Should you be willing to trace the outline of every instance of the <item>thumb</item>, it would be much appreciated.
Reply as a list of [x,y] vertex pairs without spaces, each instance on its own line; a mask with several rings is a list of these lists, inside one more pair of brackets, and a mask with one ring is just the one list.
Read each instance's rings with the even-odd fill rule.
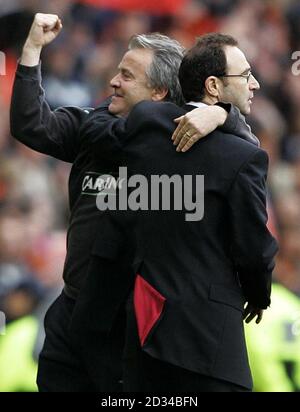
[[179,123],[184,116],[181,116],[175,119],[174,120],[175,123]]

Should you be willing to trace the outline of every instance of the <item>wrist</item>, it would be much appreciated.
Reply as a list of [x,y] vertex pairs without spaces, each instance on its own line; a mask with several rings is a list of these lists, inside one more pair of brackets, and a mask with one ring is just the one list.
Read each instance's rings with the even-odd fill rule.
[[20,64],[27,66],[35,66],[39,64],[41,51],[42,51],[42,46],[35,45],[29,41],[27,40],[23,48],[22,55],[21,54]]
[[218,127],[221,126],[223,126],[227,119],[228,115],[228,113],[225,108],[222,107],[218,105],[215,105],[215,110],[217,111]]

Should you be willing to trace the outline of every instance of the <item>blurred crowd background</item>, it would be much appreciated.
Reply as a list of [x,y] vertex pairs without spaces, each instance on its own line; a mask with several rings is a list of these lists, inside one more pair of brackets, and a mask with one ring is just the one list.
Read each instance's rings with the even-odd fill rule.
[[53,109],[61,105],[96,106],[111,92],[109,85],[132,34],[159,31],[179,40],[186,47],[192,46],[195,36],[212,31],[228,33],[236,37],[252,66],[254,74],[261,84],[261,89],[256,95],[248,121],[270,157],[269,190],[269,224],[280,245],[274,277],[278,284],[274,286],[272,309],[268,311],[261,325],[246,326],[256,391],[300,391],[300,72],[300,64],[291,58],[294,52],[300,50],[300,2],[296,0],[138,0],[0,0],[0,51],[5,54],[6,75],[0,75],[0,311],[6,315],[6,327],[0,325],[0,391],[35,391],[36,361],[43,338],[41,324],[45,309],[59,292],[65,252],[65,241],[68,216],[67,181],[70,165],[31,151],[14,140],[9,132],[9,107],[15,68],[35,12],[55,13],[63,20],[63,31],[56,40],[42,52],[43,83],[48,101]]

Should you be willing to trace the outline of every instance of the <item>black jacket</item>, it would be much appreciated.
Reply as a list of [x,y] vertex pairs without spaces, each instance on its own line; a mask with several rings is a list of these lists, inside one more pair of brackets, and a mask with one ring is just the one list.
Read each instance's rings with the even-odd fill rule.
[[[141,344],[144,350],[152,356],[193,371],[223,379],[248,387],[252,385],[243,330],[243,308],[246,300],[259,308],[266,308],[270,303],[271,279],[277,245],[267,228],[266,197],[266,182],[268,163],[268,155],[256,146],[236,136],[216,131],[200,141],[189,152],[177,154],[169,138],[174,129],[173,119],[183,114],[184,110],[170,103],[142,102],[133,109],[126,122],[110,118],[107,112],[100,110],[92,115],[93,121],[85,131],[93,143],[94,156],[104,156],[107,149],[121,164],[128,166],[130,175],[139,174],[146,176],[149,186],[152,175],[185,176],[204,175],[204,217],[197,221],[186,221],[187,210],[155,211],[149,210],[135,212],[109,211],[105,219],[107,226],[99,246],[100,255],[116,259],[123,246],[128,247],[128,240],[134,232],[134,269],[137,275],[134,294],[135,308]],[[126,213],[132,226],[120,232]],[[104,142],[104,132],[111,135],[110,143]],[[199,188],[193,186],[194,199]]]

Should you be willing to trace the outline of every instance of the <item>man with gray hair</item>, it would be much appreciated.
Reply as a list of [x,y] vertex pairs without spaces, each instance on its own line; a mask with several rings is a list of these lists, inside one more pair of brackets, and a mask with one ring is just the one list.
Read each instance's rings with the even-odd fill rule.
[[[105,359],[99,359],[97,349],[102,343],[96,340],[82,344],[75,335],[71,335],[70,326],[73,314],[89,271],[99,271],[97,264],[98,249],[97,240],[102,234],[101,219],[105,218],[105,214],[99,217],[99,211],[96,206],[95,196],[103,189],[101,175],[114,173],[116,165],[108,157],[99,161],[93,157],[90,143],[84,132],[84,123],[89,120],[94,110],[75,107],[64,107],[51,111],[45,99],[44,91],[41,86],[40,63],[40,54],[43,47],[54,40],[63,27],[58,16],[38,13],[35,17],[29,34],[24,46],[22,56],[17,69],[13,92],[11,108],[11,134],[24,144],[37,151],[71,163],[72,167],[69,180],[70,218],[67,242],[67,254],[64,267],[63,276],[65,285],[62,293],[50,307],[45,318],[46,339],[39,360],[38,385],[40,391],[89,391],[118,390],[121,373],[121,359],[123,343],[124,314],[120,315],[116,336],[110,343],[114,364],[105,365]],[[118,73],[110,82],[115,92],[109,101],[109,111],[116,116],[126,116],[134,105],[142,100],[162,101],[167,99],[180,105],[183,101],[177,76],[183,50],[179,43],[160,34],[134,36],[118,68]],[[226,120],[227,114],[223,108],[216,106],[203,111],[208,133]],[[129,276],[123,290],[129,289],[132,280]],[[229,112],[228,121],[236,116],[236,112]],[[84,318],[81,323],[92,323],[92,319]],[[112,140],[108,137],[107,148],[111,145]]]
[[[143,58],[152,60],[146,69],[145,72],[148,83],[147,87],[159,90],[161,94],[151,96],[154,101],[158,100],[171,101],[180,106],[184,103],[182,92],[178,77],[178,69],[182,60],[184,49],[178,42],[166,36],[159,33],[134,35],[129,42],[128,49],[131,53],[138,54]],[[114,105],[114,98],[108,110],[113,114],[120,114],[120,104]],[[118,79],[118,74],[110,81],[113,88],[118,80]],[[139,95],[139,91],[134,91],[136,98],[140,101],[144,94]],[[127,52],[124,57],[127,62]],[[129,103],[127,100],[122,104]],[[127,104],[127,110],[130,107]]]

